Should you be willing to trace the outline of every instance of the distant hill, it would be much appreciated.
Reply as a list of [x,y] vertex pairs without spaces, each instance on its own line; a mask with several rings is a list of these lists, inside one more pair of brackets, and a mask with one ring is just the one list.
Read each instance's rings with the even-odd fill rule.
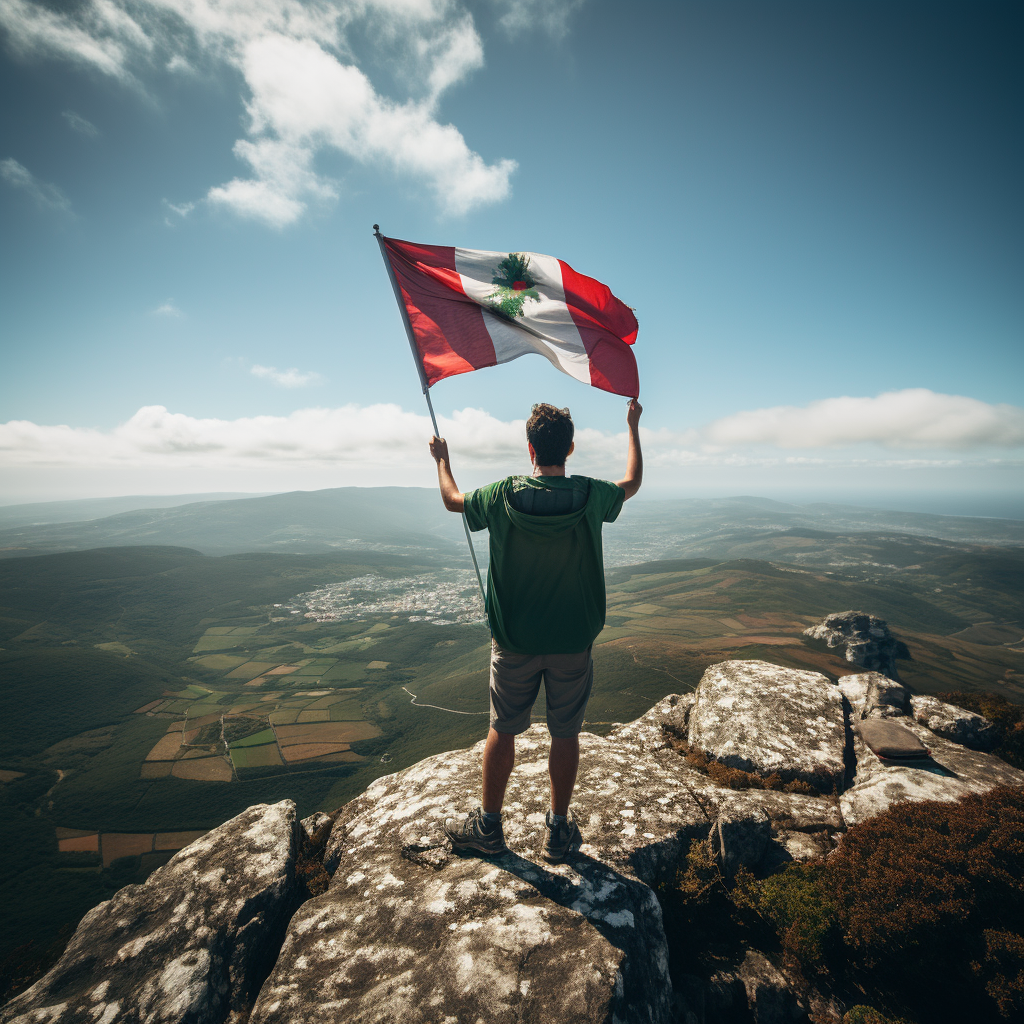
[[0,528],[8,529],[16,527],[88,521],[139,509],[166,508],[195,503],[260,497],[269,492],[213,492],[209,493],[170,495],[137,495],[4,505],[0,506]]
[[0,554],[5,557],[124,545],[175,545],[217,555],[259,551],[314,553],[356,548],[400,554],[423,550],[449,550],[453,558],[469,557],[457,543],[462,532],[458,518],[446,513],[435,490],[419,488],[353,488],[301,491],[250,498],[198,502],[170,507],[136,509],[84,522],[68,522],[0,529]]
[[[0,558],[123,545],[176,545],[215,555],[262,551],[308,554],[357,549],[403,554],[434,552],[460,566],[468,559],[459,518],[445,511],[434,488],[348,488],[180,503],[177,499],[108,499],[113,502],[166,501],[162,508],[148,504],[82,521],[87,503],[56,503],[22,507],[22,522],[13,521],[14,511],[0,509]],[[978,545],[1024,546],[1024,521],[934,515],[828,504],[796,505],[755,497],[711,499],[632,501],[605,537],[606,557],[612,566],[666,558],[773,558],[815,566],[906,566],[935,555],[937,542]]]

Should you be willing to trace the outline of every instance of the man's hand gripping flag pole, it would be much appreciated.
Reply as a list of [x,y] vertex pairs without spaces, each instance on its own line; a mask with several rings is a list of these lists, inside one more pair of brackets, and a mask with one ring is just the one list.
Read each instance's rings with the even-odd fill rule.
[[[435,437],[440,437],[440,433],[431,401],[428,382],[416,344],[406,307],[395,275],[384,247],[384,237],[380,233],[378,224],[374,224],[374,234],[378,241],[383,259],[401,312],[411,350],[421,383],[422,391],[425,398]],[[467,541],[471,555],[482,600],[486,606],[486,595],[479,566],[465,512],[461,516]]]

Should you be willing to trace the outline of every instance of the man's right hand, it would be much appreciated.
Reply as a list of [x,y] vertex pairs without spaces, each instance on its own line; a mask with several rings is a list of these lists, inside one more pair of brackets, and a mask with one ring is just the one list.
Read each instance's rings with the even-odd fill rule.
[[449,457],[447,443],[445,439],[432,436],[429,445],[429,450],[435,462],[449,464]]
[[636,429],[643,410],[638,400],[634,398],[630,400],[627,411],[627,425],[632,429]]

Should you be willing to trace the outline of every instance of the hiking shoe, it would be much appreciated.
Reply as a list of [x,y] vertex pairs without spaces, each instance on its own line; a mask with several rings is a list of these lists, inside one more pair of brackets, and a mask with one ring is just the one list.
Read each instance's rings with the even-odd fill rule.
[[501,821],[489,826],[484,822],[482,808],[477,808],[463,820],[452,818],[446,819],[443,824],[443,830],[456,851],[473,850],[486,855],[498,855],[507,852]]
[[553,825],[551,810],[546,813],[545,822],[548,830],[542,853],[545,860],[550,863],[561,863],[570,851],[581,844],[582,838],[573,813],[569,811],[565,821]]

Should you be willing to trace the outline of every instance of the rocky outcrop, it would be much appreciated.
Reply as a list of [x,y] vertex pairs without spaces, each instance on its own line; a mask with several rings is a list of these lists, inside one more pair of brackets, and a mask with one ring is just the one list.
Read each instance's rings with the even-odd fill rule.
[[[439,754],[373,783],[362,795],[329,816],[318,811],[298,825],[291,802],[255,806],[180,852],[142,886],[130,886],[87,915],[57,967],[0,1012],[0,1024],[127,1022],[292,1024],[565,1020],[658,1023],[681,1020],[750,1019],[764,1024],[822,1015],[809,993],[796,998],[783,964],[758,949],[708,979],[682,975],[675,992],[670,979],[666,925],[656,890],[675,877],[695,841],[714,854],[725,876],[744,867],[762,875],[785,863],[829,854],[850,827],[901,801],[954,799],[1001,785],[1024,786],[1024,774],[981,749],[991,728],[983,718],[909,693],[882,672],[857,673],[833,684],[824,676],[753,661],[732,661],[709,667],[694,694],[666,697],[637,721],[616,727],[606,738],[584,733],[575,801],[585,844],[562,865],[548,866],[539,855],[547,797],[547,732],[537,725],[520,737],[503,819],[510,852],[491,860],[454,855],[439,826],[445,817],[465,815],[475,804],[482,746]],[[854,724],[880,718],[902,725],[925,743],[932,757],[901,765],[875,756],[854,731]]]
[[915,721],[925,726],[932,732],[954,742],[976,750],[990,751],[999,743],[999,728],[982,716],[949,704],[927,695],[916,695],[910,699],[910,712]]
[[517,743],[518,762],[509,787],[504,818],[505,837],[513,852],[491,861],[453,855],[438,826],[446,816],[463,815],[474,806],[482,745],[431,757],[400,774],[382,779],[344,808],[335,825],[325,861],[335,874],[327,893],[305,904],[297,913],[276,966],[253,1012],[252,1024],[289,1021],[567,1020],[669,1021],[671,1013],[667,952],[659,904],[650,885],[676,865],[694,838],[707,838],[712,822],[686,786],[687,770],[638,758],[631,748],[585,733],[576,801],[585,842],[579,854],[560,866],[548,866],[538,857],[546,805],[547,730],[535,725]]
[[829,614],[821,623],[804,630],[804,634],[812,638],[826,641],[830,648],[844,647],[846,660],[866,670],[876,671],[898,682],[898,675],[895,659],[910,657],[905,644],[893,637],[885,621],[861,611],[847,611]]
[[0,1010],[0,1020],[6,1024],[52,1021],[109,1024],[145,1022],[218,1022],[245,1017],[270,969],[296,901],[295,857],[299,833],[292,801],[253,806],[180,851],[141,885],[129,885],[86,914],[58,964],[43,978]]
[[696,691],[696,699],[689,716],[688,744],[725,765],[766,777],[775,775],[783,782],[802,781],[826,793],[841,787],[846,770],[844,759],[846,740],[842,697],[833,684],[821,673],[781,668],[764,661],[725,661],[707,669]]

